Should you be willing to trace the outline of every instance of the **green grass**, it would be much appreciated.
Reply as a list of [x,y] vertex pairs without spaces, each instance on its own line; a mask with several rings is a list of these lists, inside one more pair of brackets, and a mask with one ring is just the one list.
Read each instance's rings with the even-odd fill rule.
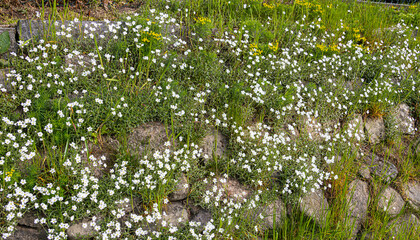
[[[99,36],[83,38],[58,41],[60,29],[54,28],[44,41],[28,41],[11,63],[14,69],[6,83],[12,84],[12,92],[0,92],[1,131],[0,136],[1,176],[0,206],[0,228],[4,237],[13,231],[20,215],[33,209],[45,215],[45,225],[51,237],[65,238],[65,224],[100,216],[97,238],[136,239],[152,224],[160,234],[150,236],[157,239],[206,239],[349,239],[347,190],[351,181],[360,177],[358,173],[363,154],[377,154],[394,163],[400,172],[390,185],[400,190],[403,183],[420,178],[419,155],[412,151],[419,131],[413,130],[413,135],[404,134],[394,127],[396,122],[391,110],[400,103],[408,104],[416,127],[419,122],[419,88],[418,61],[419,41],[412,35],[419,23],[420,13],[417,4],[403,10],[380,5],[338,1],[296,1],[292,3],[280,3],[275,1],[201,0],[196,1],[145,1],[137,15],[120,17],[127,24],[122,26],[119,37],[102,40]],[[212,212],[212,221],[204,231],[190,222],[184,227],[162,226],[156,218],[166,208],[168,195],[175,190],[178,179],[183,173],[189,181],[190,187],[186,201]],[[142,156],[135,155],[128,145],[133,128],[149,122],[160,122],[172,147],[167,151],[146,150]],[[377,209],[377,197],[384,183],[379,176],[369,180],[370,201],[367,218],[357,236],[364,240],[367,233],[380,239],[389,237],[391,217]],[[322,227],[299,210],[299,200],[305,192],[322,188],[330,206]],[[384,117],[386,132],[380,143],[373,145],[348,124],[357,113],[368,118]],[[289,209],[282,220],[270,229],[263,228],[263,221],[251,212],[280,198]],[[210,129],[216,129],[227,138],[224,155],[210,154],[207,164],[199,146]],[[224,179],[235,179],[251,192],[246,202],[238,201],[225,193]],[[95,151],[107,151],[106,138],[116,139],[119,143],[106,160]],[[122,214],[117,202],[128,198],[134,212]],[[70,19],[69,11],[58,13],[55,7],[48,21]],[[407,230],[398,234],[397,239],[416,239],[417,230]],[[147,144],[154,136],[149,136],[140,143]],[[419,213],[406,207],[403,213]]]

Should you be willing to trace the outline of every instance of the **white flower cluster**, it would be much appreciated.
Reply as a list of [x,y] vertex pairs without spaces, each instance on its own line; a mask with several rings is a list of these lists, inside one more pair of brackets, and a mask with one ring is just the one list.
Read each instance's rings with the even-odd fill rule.
[[[34,221],[48,226],[48,239],[65,239],[70,224],[84,217],[93,219],[83,227],[93,227],[99,239],[123,239],[133,233],[138,238],[158,239],[164,235],[168,239],[175,239],[181,228],[164,220],[163,210],[168,202],[168,195],[178,183],[175,176],[193,174],[198,170],[209,174],[199,183],[193,183],[194,187],[202,183],[209,185],[200,196],[203,204],[214,211],[217,218],[212,219],[203,227],[197,222],[189,222],[187,231],[196,239],[218,239],[222,236],[228,238],[240,225],[241,214],[260,205],[263,191],[278,187],[277,192],[284,196],[329,188],[328,182],[338,177],[327,167],[339,160],[338,150],[349,152],[365,138],[359,119],[341,125],[337,119],[346,119],[356,111],[378,108],[385,109],[396,104],[406,92],[418,93],[418,85],[410,72],[417,68],[420,52],[419,46],[412,46],[412,42],[403,38],[412,28],[403,23],[398,26],[398,44],[388,46],[380,42],[370,44],[369,50],[351,40],[343,23],[336,31],[323,31],[320,26],[321,18],[307,23],[306,16],[285,29],[280,38],[289,44],[268,43],[270,53],[264,54],[255,41],[254,33],[245,25],[231,31],[221,31],[215,39],[205,39],[197,33],[189,32],[188,37],[182,36],[185,26],[170,14],[150,9],[148,18],[126,17],[124,23],[106,21],[107,27],[97,23],[82,23],[78,18],[61,25],[56,21],[56,36],[71,42],[77,35],[75,29],[83,29],[79,37],[95,48],[85,49],[77,44],[66,46],[42,39],[36,44],[18,43],[21,48],[27,47],[27,54],[16,57],[23,70],[12,70],[6,74],[6,86],[0,85],[1,96],[23,111],[16,113],[20,120],[10,116],[1,116],[0,149],[4,154],[0,159],[0,174],[3,178],[1,205],[7,225],[1,227],[3,239],[9,238],[17,221],[29,207],[52,214]],[[145,97],[159,109],[165,109],[176,127],[187,125],[213,127],[230,134],[228,154],[202,168],[201,159],[209,160],[211,156],[203,155],[200,147],[189,138],[178,137],[179,142],[189,142],[183,146],[168,142],[159,150],[140,156],[117,155],[116,159],[95,156],[87,147],[80,150],[79,143],[89,145],[90,140],[100,140],[101,130],[106,131],[106,127],[121,124],[125,127],[133,123],[123,113],[138,96]],[[32,184],[33,188],[24,190],[27,184],[17,173],[18,162],[32,162],[37,154],[46,169]],[[255,191],[252,195],[245,191],[231,197],[226,186],[232,178],[226,172],[242,177]],[[198,83],[203,79],[193,79],[198,69],[190,61],[197,53],[212,57],[212,66],[206,66],[205,83]],[[134,204],[133,195],[141,198],[142,206],[132,211],[122,206]],[[179,9],[177,17],[196,15],[187,9]],[[409,133],[416,131],[413,117],[406,127]],[[222,176],[212,171],[213,165],[224,167]],[[209,68],[218,70],[221,75],[213,81]],[[109,50],[120,42],[122,46],[118,53]],[[262,116],[256,125],[252,115],[256,112]],[[329,54],[316,54],[328,45]],[[109,41],[108,47],[99,46],[98,41]],[[30,74],[24,72],[26,67],[33,70]],[[242,7],[248,11],[251,6],[246,4]],[[55,183],[50,179],[61,179]]]

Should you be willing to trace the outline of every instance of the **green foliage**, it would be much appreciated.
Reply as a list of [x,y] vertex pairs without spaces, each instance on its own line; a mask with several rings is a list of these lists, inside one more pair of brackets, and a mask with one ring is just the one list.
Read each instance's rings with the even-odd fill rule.
[[8,31],[4,31],[4,32],[0,34],[0,54],[2,54],[8,51],[9,48],[11,43],[10,40],[9,32]]
[[381,72],[382,72],[383,67],[381,63],[377,61],[371,61],[367,60],[367,64],[361,68],[361,76],[367,84],[371,83],[371,82],[379,77]]
[[418,26],[420,22],[420,13],[418,12],[402,12],[400,13],[399,13],[397,18],[400,20],[404,20],[403,21],[408,24],[412,24],[416,26]]
[[[53,202],[56,196],[61,201],[49,204],[45,211],[48,228],[63,232],[59,223],[71,223],[79,219],[101,216],[101,235],[124,219],[124,228],[118,228],[119,238],[130,238],[154,209],[163,211],[169,194],[176,190],[179,177],[185,174],[189,183],[187,202],[212,210],[214,229],[207,230],[218,239],[255,239],[262,236],[274,239],[348,239],[348,230],[342,224],[347,214],[345,190],[349,182],[355,177],[358,159],[356,150],[370,148],[345,127],[353,112],[384,118],[388,143],[396,142],[400,136],[388,111],[397,103],[407,102],[419,118],[420,108],[418,92],[419,86],[417,53],[419,48],[418,41],[396,31],[377,31],[403,22],[418,23],[415,9],[403,11],[339,1],[296,1],[292,4],[284,4],[277,1],[246,0],[200,0],[195,1],[144,1],[139,15],[121,18],[123,34],[111,40],[102,48],[78,40],[61,43],[49,41],[33,42],[20,53],[25,55],[12,61],[17,70],[7,81],[13,89],[0,93],[1,118],[0,153],[2,164],[4,196],[13,190],[11,186],[23,179],[27,181],[24,190],[38,195],[37,203]],[[130,151],[131,130],[151,121],[163,122],[173,145],[166,151],[146,151],[141,156]],[[249,208],[256,209],[278,198],[297,207],[273,230],[256,229],[255,216],[249,214]],[[297,208],[303,192],[309,192],[313,188],[325,190],[331,209],[325,226],[319,226]],[[212,155],[213,161],[205,162],[201,145],[210,129],[218,129],[227,139],[227,147],[221,156]],[[232,178],[247,187],[251,195],[245,203],[231,201],[227,187],[213,188],[212,183]],[[400,175],[397,181],[418,177],[419,157],[402,155],[398,157]],[[105,136],[119,140],[119,146],[107,160],[96,155],[109,148],[101,139]],[[379,229],[379,222],[390,220],[371,210],[369,222],[379,237],[386,237],[386,231]],[[317,120],[322,131],[316,138],[309,139],[309,127],[301,120],[306,117]],[[190,225],[171,234],[183,239],[193,238],[197,232],[190,231]],[[23,149],[36,156],[19,170]],[[129,216],[118,203],[128,198],[135,214]],[[156,227],[165,240],[169,235],[170,227]],[[404,34],[411,33],[414,27],[402,25]],[[50,220],[55,216],[63,216],[56,224]],[[49,189],[36,190],[36,186]],[[148,145],[148,139],[140,142]],[[0,202],[7,205],[3,197]]]

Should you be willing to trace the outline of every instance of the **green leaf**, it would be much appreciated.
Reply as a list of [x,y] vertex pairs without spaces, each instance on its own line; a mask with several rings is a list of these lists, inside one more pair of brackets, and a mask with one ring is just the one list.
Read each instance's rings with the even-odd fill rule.
[[10,38],[9,33],[10,32],[6,31],[1,34],[0,35],[0,54],[2,54],[8,51],[8,50],[10,46]]
[[108,78],[105,80],[118,82],[120,81],[117,79],[112,78]]

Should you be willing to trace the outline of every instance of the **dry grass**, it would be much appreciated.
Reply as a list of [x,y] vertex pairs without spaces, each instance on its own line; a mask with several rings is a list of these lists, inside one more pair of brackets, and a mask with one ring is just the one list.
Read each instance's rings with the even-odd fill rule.
[[[141,5],[140,1],[136,0],[131,3],[127,3],[120,1],[109,1],[107,9],[102,3],[102,0],[92,1],[94,0],[69,0],[65,2],[66,6],[64,6],[63,0],[57,0],[57,12],[63,12],[65,8],[68,8],[68,18],[72,19],[75,17],[82,16],[88,20],[100,20],[105,19],[112,20],[116,19],[123,14],[127,14],[135,12]],[[36,13],[42,11],[42,0],[5,0],[0,2],[0,25],[9,25],[14,24],[21,19],[33,19],[36,17]],[[48,2],[44,2],[45,16],[46,20],[52,11],[52,8]]]

